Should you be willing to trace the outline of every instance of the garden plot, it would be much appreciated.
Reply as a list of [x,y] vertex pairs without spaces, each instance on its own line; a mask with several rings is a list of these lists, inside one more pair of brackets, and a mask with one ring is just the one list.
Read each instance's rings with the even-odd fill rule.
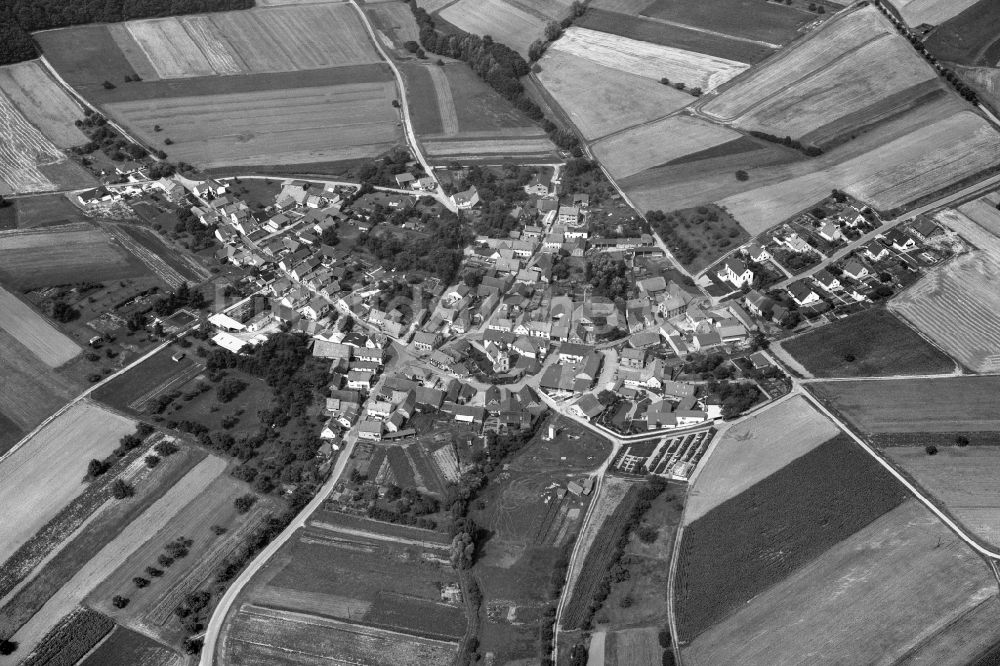
[[554,50],[588,59],[600,65],[637,75],[657,81],[666,78],[673,83],[683,83],[690,88],[698,87],[705,91],[712,90],[749,68],[748,64],[696,52],[683,50],[587,29],[572,27],[552,46]]
[[550,48],[540,62],[541,72],[536,76],[587,139],[592,140],[623,129],[661,117],[690,104],[694,98],[689,94],[643,77],[599,64],[591,60]]
[[69,361],[82,351],[78,345],[58,330],[37,312],[6,290],[0,287],[0,326],[24,345],[41,361],[53,368],[58,367]]
[[892,300],[890,307],[967,367],[977,372],[1000,372],[1000,294],[996,287],[1000,278],[1000,258],[994,258],[982,252],[976,252],[958,258],[931,271],[916,284]]

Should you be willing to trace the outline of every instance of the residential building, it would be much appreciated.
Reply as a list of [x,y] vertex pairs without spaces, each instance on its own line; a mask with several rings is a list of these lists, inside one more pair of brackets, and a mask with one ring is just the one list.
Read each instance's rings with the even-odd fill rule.
[[718,272],[718,279],[728,281],[739,289],[753,282],[753,271],[748,268],[744,262],[739,259],[734,257],[729,257],[724,263],[722,267]]

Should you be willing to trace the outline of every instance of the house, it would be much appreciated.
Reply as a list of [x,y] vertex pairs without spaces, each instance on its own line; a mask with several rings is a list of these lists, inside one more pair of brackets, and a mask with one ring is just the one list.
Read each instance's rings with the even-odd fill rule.
[[772,364],[766,355],[762,352],[758,351],[750,355],[749,359],[752,365],[755,370],[761,370],[772,366]]
[[852,259],[846,263],[843,269],[844,274],[856,280],[859,280],[870,275],[869,269],[856,260]]
[[844,237],[839,227],[831,222],[826,222],[820,227],[819,234],[825,241],[834,242]]
[[441,334],[436,332],[419,331],[413,335],[412,344],[417,350],[424,351],[432,351],[438,347],[442,342],[442,338]]
[[910,226],[910,232],[920,240],[926,242],[941,230],[932,220],[925,216],[921,216]]
[[392,413],[393,409],[392,405],[390,402],[378,400],[373,400],[368,403],[367,410],[369,417],[385,419]]
[[358,424],[358,438],[373,441],[381,441],[383,434],[383,425],[382,421],[365,419]]
[[197,184],[192,188],[192,192],[197,196],[202,197],[210,196],[214,197],[224,195],[228,186],[213,179],[210,179]]
[[397,186],[401,189],[408,189],[415,180],[415,176],[409,172],[406,172],[395,175],[395,179]]
[[579,207],[562,205],[558,207],[557,218],[557,224],[576,224],[579,219],[580,211]]
[[601,414],[604,410],[604,406],[598,401],[594,395],[587,393],[580,398],[570,410],[587,419],[591,420]]
[[694,397],[696,389],[694,385],[670,380],[666,380],[662,382],[661,390],[664,396],[673,398],[679,400]]
[[417,190],[431,191],[437,189],[437,181],[431,176],[425,176],[414,181],[411,185],[412,189]]
[[902,252],[911,250],[916,247],[916,241],[911,237],[899,229],[891,229],[882,236],[896,250]]
[[559,363],[581,363],[595,349],[588,345],[569,343],[562,343],[559,349]]
[[624,348],[619,355],[619,364],[624,367],[641,369],[645,367],[645,360],[646,354],[643,349]]
[[798,306],[808,306],[820,302],[820,296],[810,287],[806,285],[803,281],[799,280],[788,285],[786,290]]
[[473,208],[479,203],[480,199],[478,192],[475,186],[471,186],[468,190],[454,194],[452,197],[453,202],[459,209],[466,210]]
[[374,376],[372,372],[359,370],[352,370],[348,373],[347,380],[349,389],[358,390],[363,390],[368,391],[371,387],[371,381]]
[[705,333],[695,333],[692,337],[692,345],[696,351],[707,351],[719,348],[723,345],[722,337],[718,331],[710,331]]
[[310,300],[306,305],[302,307],[300,311],[303,316],[314,321],[321,319],[329,312],[331,305],[324,299],[317,297]]
[[738,288],[751,284],[753,281],[753,272],[748,268],[744,262],[739,259],[734,257],[729,257],[724,263],[722,267],[717,273],[719,279],[728,281]]
[[744,247],[744,252],[752,262],[761,263],[770,260],[771,256],[770,252],[759,243],[753,242]]
[[816,272],[813,277],[822,287],[828,291],[838,291],[841,287],[840,280],[828,271],[824,269]]
[[641,293],[652,295],[654,296],[659,293],[667,291],[667,284],[665,278],[661,276],[656,276],[641,280],[636,283],[638,288]]
[[864,246],[864,253],[871,261],[880,261],[889,256],[889,251],[879,240],[873,240]]
[[793,232],[787,235],[783,238],[776,238],[775,240],[789,249],[790,251],[800,253],[809,253],[813,252],[813,248],[804,240],[798,236],[798,234]]

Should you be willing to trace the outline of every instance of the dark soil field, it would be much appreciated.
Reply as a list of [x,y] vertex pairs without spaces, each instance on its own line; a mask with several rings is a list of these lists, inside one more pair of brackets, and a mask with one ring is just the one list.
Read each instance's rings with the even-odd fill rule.
[[838,435],[687,526],[681,545],[676,594],[678,630],[683,641],[688,641],[822,553],[903,502],[908,494],[887,472],[844,435]]
[[937,27],[924,42],[929,51],[940,59],[966,65],[995,67],[1000,57],[1000,5],[993,0],[979,0],[979,2]]
[[730,39],[720,35],[714,35],[678,26],[650,20],[639,16],[631,16],[614,12],[605,11],[590,7],[583,17],[574,22],[574,26],[600,31],[638,40],[706,54],[727,59],[751,64],[756,63],[775,53],[774,49],[758,44]]
[[143,635],[118,625],[106,640],[95,650],[82,661],[79,666],[170,666],[177,658],[177,654],[162,645]]
[[1000,391],[1000,376],[962,376],[934,379],[859,380],[809,384],[810,388],[819,399],[879,445],[940,443],[952,443],[957,434],[966,434],[973,444],[1000,443],[1000,414],[997,410],[997,396]]
[[943,374],[954,370],[955,364],[949,357],[925,340],[892,314],[881,308],[873,308],[781,343],[782,347],[816,377],[855,377],[901,375]]
[[45,196],[25,197],[14,200],[11,206],[0,209],[0,222],[8,215],[14,215],[15,219],[14,226],[18,228],[33,228],[59,225],[82,221],[85,219],[81,211],[75,206],[63,195],[49,195]]
[[443,127],[438,100],[432,79],[425,66],[413,63],[400,63],[399,66],[404,78],[405,86],[415,132],[419,135],[443,133]]
[[35,33],[34,37],[46,58],[63,78],[92,102],[102,102],[103,81],[108,81],[119,87],[138,84],[123,84],[125,76],[135,77],[136,73],[114,41],[106,25],[87,25]]
[[714,2],[691,2],[687,0],[657,0],[642,11],[643,15],[719,32],[733,36],[779,44],[786,43],[796,37],[798,28],[816,18],[816,14],[772,3],[755,0],[718,0]]

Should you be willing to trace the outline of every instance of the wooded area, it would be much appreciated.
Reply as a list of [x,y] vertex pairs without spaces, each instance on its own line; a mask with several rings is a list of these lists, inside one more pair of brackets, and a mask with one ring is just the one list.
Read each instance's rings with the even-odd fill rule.
[[89,23],[108,23],[136,19],[161,17],[175,15],[251,8],[254,4],[253,0],[79,0],[72,2],[61,0],[5,0],[0,6],[0,64],[10,64],[34,58],[40,53],[29,32]]

